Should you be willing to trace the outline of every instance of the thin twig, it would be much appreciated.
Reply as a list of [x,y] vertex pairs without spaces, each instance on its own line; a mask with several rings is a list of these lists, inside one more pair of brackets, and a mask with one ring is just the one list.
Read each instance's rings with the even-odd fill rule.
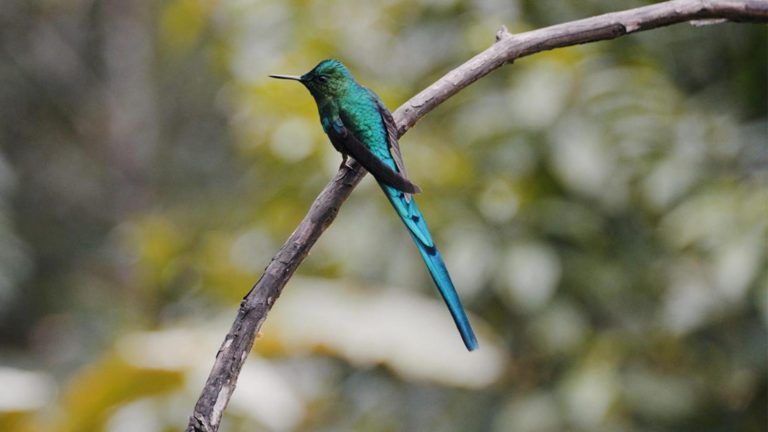
[[[521,57],[556,48],[616,38],[632,33],[688,21],[724,19],[735,22],[768,22],[768,0],[676,0],[570,22],[514,35],[502,28],[496,35],[496,43],[444,76],[409,100],[393,113],[401,136],[425,115],[449,98],[494,70]],[[233,392],[241,368],[254,343],[255,336],[281,291],[322,233],[334,220],[340,207],[367,172],[354,162],[350,167],[340,169],[315,200],[306,216],[271,261],[260,278],[242,301],[237,316],[218,353],[213,367],[187,426],[186,432],[214,432],[218,430],[223,413]]]

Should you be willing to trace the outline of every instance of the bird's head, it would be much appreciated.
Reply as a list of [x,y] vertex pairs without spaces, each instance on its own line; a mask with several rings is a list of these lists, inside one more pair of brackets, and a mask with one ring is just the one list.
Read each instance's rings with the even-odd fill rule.
[[338,60],[330,59],[322,61],[310,71],[301,76],[283,75],[269,75],[273,78],[295,80],[301,82],[312,94],[315,98],[334,97],[343,95],[349,87],[356,83],[348,69]]

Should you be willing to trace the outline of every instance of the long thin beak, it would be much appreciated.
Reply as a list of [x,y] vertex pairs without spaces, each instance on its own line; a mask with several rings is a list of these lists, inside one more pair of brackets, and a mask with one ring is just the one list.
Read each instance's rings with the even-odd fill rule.
[[268,77],[279,79],[302,81],[301,77],[300,76],[286,75],[272,74]]

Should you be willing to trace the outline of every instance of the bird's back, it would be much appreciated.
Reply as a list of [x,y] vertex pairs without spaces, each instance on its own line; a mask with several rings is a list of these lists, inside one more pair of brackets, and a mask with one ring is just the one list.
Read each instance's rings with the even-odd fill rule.
[[357,84],[339,102],[340,115],[344,117],[346,127],[378,158],[394,169],[395,165],[389,150],[388,138],[386,129],[380,114],[375,97],[369,90]]

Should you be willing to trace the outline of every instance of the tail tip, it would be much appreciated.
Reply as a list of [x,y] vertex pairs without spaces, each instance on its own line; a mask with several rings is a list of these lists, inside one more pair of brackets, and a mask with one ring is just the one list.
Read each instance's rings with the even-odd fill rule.
[[479,345],[476,338],[474,334],[470,334],[465,338],[463,338],[466,349],[470,352],[471,352],[478,349]]

